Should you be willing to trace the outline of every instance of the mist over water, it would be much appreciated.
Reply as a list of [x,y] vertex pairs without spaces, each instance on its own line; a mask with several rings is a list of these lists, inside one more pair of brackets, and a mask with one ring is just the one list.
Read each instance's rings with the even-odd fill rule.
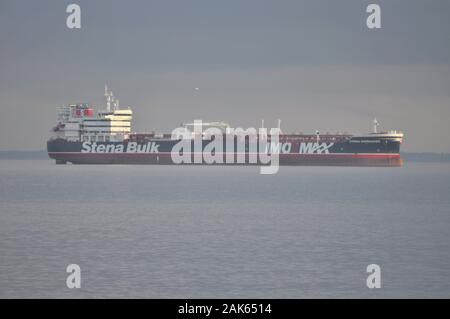
[[[277,175],[260,175],[258,167],[223,167],[54,165],[50,160],[0,160],[0,297],[50,298],[109,297],[192,298],[315,298],[450,297],[450,163],[408,163],[402,168],[311,167],[281,167]],[[382,289],[367,289],[366,284],[366,266],[373,263],[381,266]],[[67,289],[66,284],[66,266],[73,263],[81,265],[81,289]]]

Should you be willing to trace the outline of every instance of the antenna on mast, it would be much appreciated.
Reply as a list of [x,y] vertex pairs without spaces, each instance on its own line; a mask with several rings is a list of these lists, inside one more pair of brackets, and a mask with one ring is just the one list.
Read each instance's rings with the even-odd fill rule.
[[379,125],[379,124],[376,118],[374,118],[373,125],[373,133],[377,133],[377,128]]
[[105,93],[104,93],[106,101],[106,108],[109,113],[111,110],[111,95],[108,91],[108,88],[106,84],[105,85]]
[[115,98],[112,91],[110,91],[110,94],[112,106],[112,110],[115,111],[117,107],[116,108],[116,103]]
[[107,112],[116,111],[119,107],[119,100],[115,98],[112,91],[108,91],[108,88],[106,84],[105,85],[105,93],[104,93],[106,100],[106,106]]

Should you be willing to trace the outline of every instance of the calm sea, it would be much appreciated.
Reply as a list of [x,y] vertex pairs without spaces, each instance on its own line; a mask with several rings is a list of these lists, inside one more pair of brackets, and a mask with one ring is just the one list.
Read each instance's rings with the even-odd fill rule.
[[[243,167],[119,166],[95,166],[55,165],[49,160],[0,160],[0,297],[74,298],[85,297],[212,298],[315,298],[450,297],[450,163],[410,163],[401,168],[297,167],[282,167],[277,175],[260,175],[257,168]],[[66,288],[66,266],[73,263],[81,266],[81,289]],[[373,263],[381,267],[381,289],[368,289],[366,285],[366,266]]]

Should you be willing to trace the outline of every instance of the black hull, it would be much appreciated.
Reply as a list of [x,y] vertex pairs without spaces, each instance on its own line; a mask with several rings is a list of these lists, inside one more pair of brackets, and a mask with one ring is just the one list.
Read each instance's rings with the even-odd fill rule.
[[[56,164],[138,164],[169,165],[181,165],[173,162],[171,152],[178,141],[166,140],[154,140],[133,144],[134,148],[129,147],[130,142],[101,142],[95,143],[95,148],[80,142],[70,142],[61,139],[49,140],[47,146],[49,157],[56,160]],[[300,145],[294,143],[288,152],[279,151],[279,165],[338,166],[402,166],[402,161],[398,152],[400,143],[381,143],[377,145],[369,144],[365,145],[346,142],[344,143],[335,143],[325,152],[314,153],[310,148],[311,154],[299,153]],[[234,152],[223,153],[213,165],[265,165],[258,160],[250,160],[248,145],[245,151],[245,161],[238,161],[236,148]],[[195,162],[194,153],[185,152],[186,160],[182,165],[212,165],[204,161]],[[232,153],[232,160],[226,157]],[[205,141],[203,148],[209,143]]]

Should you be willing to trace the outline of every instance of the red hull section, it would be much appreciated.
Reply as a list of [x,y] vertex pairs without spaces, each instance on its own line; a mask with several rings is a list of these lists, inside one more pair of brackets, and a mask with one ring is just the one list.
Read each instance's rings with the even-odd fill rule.
[[[288,154],[280,154],[279,159],[281,165],[298,165],[321,166],[374,166],[395,167],[402,166],[403,162],[399,154],[295,154],[292,153]],[[79,164],[150,164],[179,165],[173,163],[170,153],[93,153],[71,152],[49,152],[49,156],[54,159],[60,164],[70,163]],[[236,159],[233,163],[226,163],[224,159],[224,164],[213,164],[216,165],[262,165],[259,163],[255,164],[247,163],[237,163]],[[179,164],[182,165],[202,165],[200,164]]]

